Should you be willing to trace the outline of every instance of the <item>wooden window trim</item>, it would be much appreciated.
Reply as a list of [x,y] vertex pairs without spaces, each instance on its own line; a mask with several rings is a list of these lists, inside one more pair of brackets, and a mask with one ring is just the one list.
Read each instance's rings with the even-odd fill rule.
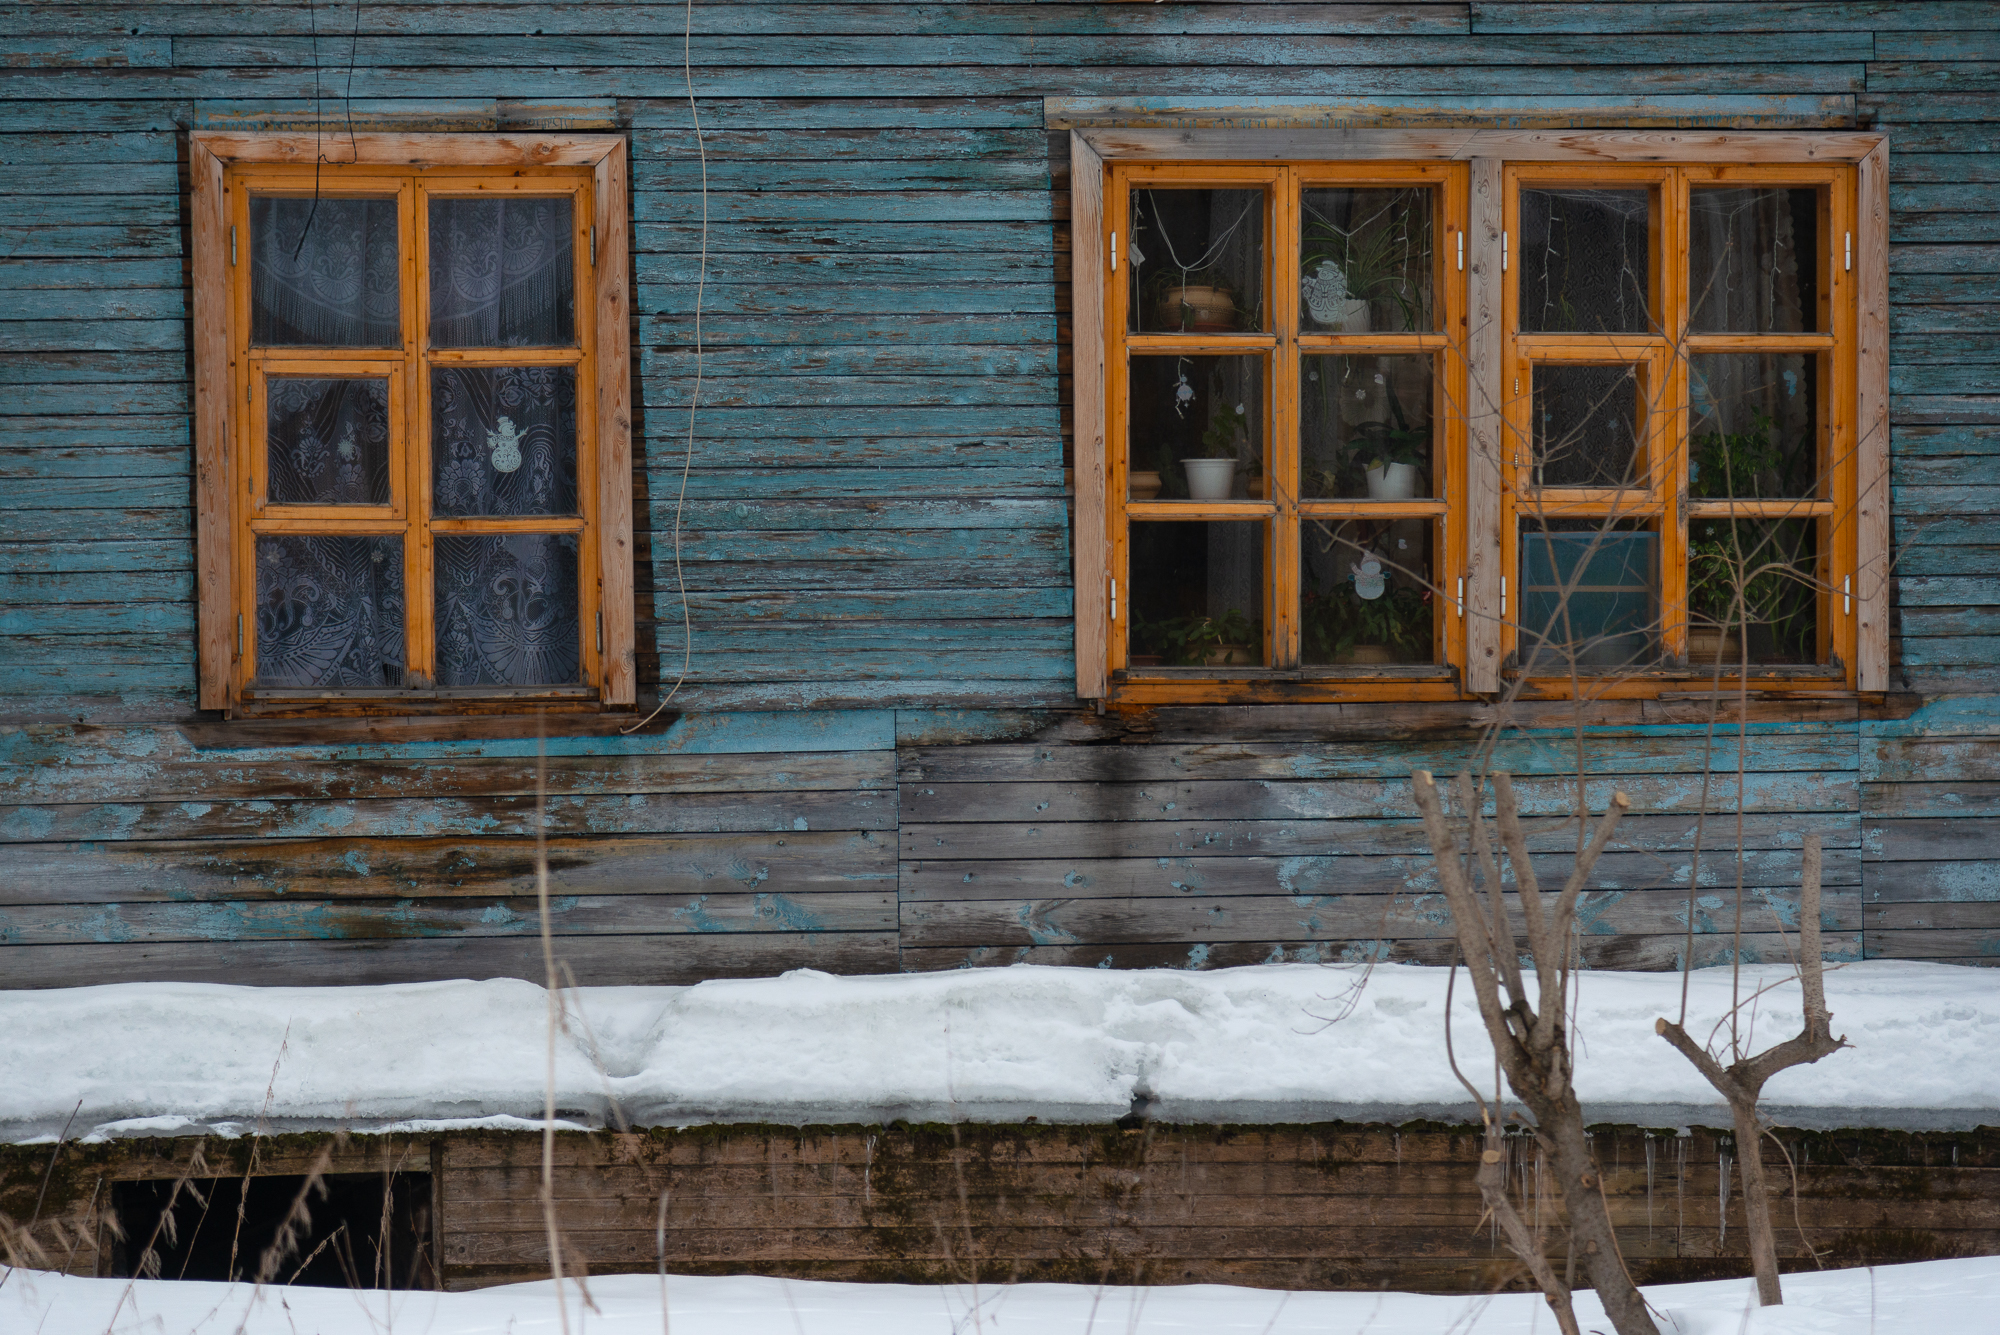
[[[1852,573],[1854,604],[1847,631],[1833,638],[1846,666],[1846,688],[1870,695],[1888,690],[1889,489],[1887,249],[1888,137],[1862,131],[1506,130],[1454,129],[1266,130],[1092,127],[1071,130],[1073,274],[1097,279],[1073,282],[1075,541],[1076,668],[1079,698],[1141,703],[1417,699],[1431,694],[1382,682],[1196,681],[1136,690],[1110,680],[1108,603],[1112,543],[1107,503],[1110,445],[1107,437],[1105,276],[1110,231],[1104,188],[1112,165],[1127,161],[1285,164],[1290,161],[1450,160],[1470,162],[1467,262],[1470,378],[1467,424],[1467,530],[1460,571],[1466,578],[1463,694],[1488,696],[1502,688],[1503,454],[1500,446],[1505,286],[1499,254],[1505,207],[1504,167],[1530,163],[1652,164],[1661,166],[1851,164],[1857,168],[1854,215],[1853,380],[1839,390],[1834,415],[1851,420],[1853,520],[1838,545],[1837,565]],[[1697,673],[1664,670],[1630,675],[1609,693],[1644,697],[1684,687]],[[1798,682],[1798,689],[1822,692],[1829,683],[1823,676]],[[1756,684],[1759,691],[1789,689],[1778,680]]]
[[[371,713],[482,711],[528,708],[629,707],[636,702],[636,638],[633,573],[627,148],[624,136],[372,133],[349,135],[199,131],[190,135],[194,353],[199,706],[231,713],[237,712],[235,633],[239,547],[233,500],[241,484],[235,444],[242,426],[231,349],[228,169],[246,165],[312,164],[322,155],[332,165],[394,168],[473,167],[498,171],[522,167],[578,167],[590,170],[597,252],[591,293],[592,325],[597,366],[594,379],[597,560],[594,572],[604,627],[598,686],[586,692],[555,690],[510,698],[506,692],[428,696],[389,692],[356,694],[349,707]],[[581,631],[594,644],[594,626]]]

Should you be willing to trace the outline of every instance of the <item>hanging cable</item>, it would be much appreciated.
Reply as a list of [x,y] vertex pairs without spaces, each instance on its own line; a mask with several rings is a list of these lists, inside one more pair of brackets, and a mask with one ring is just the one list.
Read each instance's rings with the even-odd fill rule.
[[696,423],[703,375],[703,342],[702,315],[709,241],[709,209],[706,159],[697,103],[692,82],[691,53],[693,0],[687,0],[683,60],[685,85],[700,167],[701,224],[699,265],[694,313],[694,379],[689,403],[686,441],[673,522],[673,550],[677,590],[683,623],[682,663],[674,686],[664,694],[646,718],[621,731],[628,734],[648,725],[665,707],[685,682],[691,662],[691,619],[682,559],[683,515],[695,444]]

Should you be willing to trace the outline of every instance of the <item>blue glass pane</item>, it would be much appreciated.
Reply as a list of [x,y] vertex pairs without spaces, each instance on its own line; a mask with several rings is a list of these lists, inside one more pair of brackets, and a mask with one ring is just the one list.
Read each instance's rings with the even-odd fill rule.
[[250,202],[251,342],[260,346],[356,347],[385,348],[401,346],[398,275],[398,205],[395,199],[253,197]]
[[574,515],[577,511],[576,387],[574,367],[442,367],[432,370],[433,515],[444,516]]
[[274,504],[326,504],[387,505],[390,501],[388,387],[386,378],[332,379],[328,378],[271,377],[267,385],[267,499]]
[[257,589],[256,622],[256,685],[296,688],[373,688],[402,686],[405,657],[405,608],[402,538],[394,536],[259,535],[256,540]]
[[1655,632],[1658,615],[1658,535],[1645,531],[1606,531],[1599,520],[1566,521],[1592,526],[1585,531],[1523,531],[1520,536],[1520,658],[1531,671],[1564,671],[1572,661],[1579,666],[1615,667],[1647,662],[1657,657]]
[[545,347],[574,345],[574,282],[572,198],[433,198],[429,207],[431,342],[438,347]]
[[436,683],[441,687],[565,685],[580,682],[578,539],[574,534],[439,535],[435,539],[434,558],[437,629]]

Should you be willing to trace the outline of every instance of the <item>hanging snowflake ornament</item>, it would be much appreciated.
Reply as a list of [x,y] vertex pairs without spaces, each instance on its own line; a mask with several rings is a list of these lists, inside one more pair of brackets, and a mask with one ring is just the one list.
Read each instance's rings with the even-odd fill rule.
[[1184,360],[1177,364],[1177,380],[1174,394],[1176,415],[1184,418],[1187,405],[1191,403],[1195,397],[1195,392],[1187,379]]
[[1381,562],[1370,555],[1354,567],[1353,580],[1357,596],[1364,600],[1373,600],[1381,597],[1386,589],[1386,580],[1382,573]]
[[496,472],[511,473],[522,465],[521,439],[510,417],[500,416],[495,429],[488,432],[486,443],[491,455],[491,463]]

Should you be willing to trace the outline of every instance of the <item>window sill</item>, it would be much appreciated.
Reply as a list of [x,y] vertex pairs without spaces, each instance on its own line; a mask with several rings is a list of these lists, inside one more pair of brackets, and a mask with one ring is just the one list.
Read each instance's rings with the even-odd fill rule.
[[286,746],[394,745],[403,742],[592,737],[626,735],[656,736],[667,731],[681,716],[678,711],[664,710],[648,720],[645,710],[578,708],[522,711],[518,708],[507,712],[418,712],[336,713],[299,711],[288,715],[242,716],[177,724],[178,729],[198,750]]

